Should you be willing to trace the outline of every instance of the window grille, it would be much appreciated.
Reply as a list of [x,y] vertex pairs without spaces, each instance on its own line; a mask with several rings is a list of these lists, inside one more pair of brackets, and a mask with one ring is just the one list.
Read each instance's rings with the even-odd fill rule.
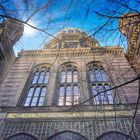
[[70,131],[66,132],[68,131],[64,132],[61,132],[54,135],[49,138],[48,140],[87,140],[85,137],[80,134],[73,132],[68,132]]

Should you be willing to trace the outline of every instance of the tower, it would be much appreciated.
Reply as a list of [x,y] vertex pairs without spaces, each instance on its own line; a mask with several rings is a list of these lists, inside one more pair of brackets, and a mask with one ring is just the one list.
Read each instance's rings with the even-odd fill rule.
[[0,24],[0,83],[1,83],[5,76],[8,70],[12,65],[14,63],[15,57],[13,49],[14,44],[20,39],[23,33],[23,25],[20,23],[14,20],[10,19],[5,21],[1,23]]
[[120,31],[127,37],[128,41],[128,50],[126,56],[131,65],[135,70],[138,73],[140,73],[140,15],[137,13],[125,13],[127,14],[123,14],[120,19],[119,22]]

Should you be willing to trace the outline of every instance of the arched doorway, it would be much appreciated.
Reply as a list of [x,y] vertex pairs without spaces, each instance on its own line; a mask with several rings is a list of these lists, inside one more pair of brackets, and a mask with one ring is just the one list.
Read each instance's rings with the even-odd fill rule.
[[70,131],[62,131],[64,132],[60,132],[55,134],[47,139],[48,140],[89,140],[80,134],[76,132]]
[[15,134],[5,139],[8,140],[37,140],[37,138],[36,138],[32,135],[24,133],[17,133],[19,134]]
[[98,137],[96,140],[135,140],[133,138],[123,133],[116,131],[112,131],[105,133]]

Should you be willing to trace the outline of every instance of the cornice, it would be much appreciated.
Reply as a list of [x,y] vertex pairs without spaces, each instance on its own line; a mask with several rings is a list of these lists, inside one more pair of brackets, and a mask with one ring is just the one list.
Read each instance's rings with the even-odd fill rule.
[[133,29],[132,35],[131,36],[128,40],[128,53],[127,51],[126,56],[128,60],[131,64],[133,66],[136,62],[134,60],[135,57],[138,56],[139,52],[139,35],[140,29],[140,25],[139,23],[137,27],[136,25]]
[[19,57],[29,57],[44,56],[53,56],[51,57],[56,56],[80,56],[82,55],[87,56],[87,55],[89,56],[94,54],[97,55],[109,54],[112,55],[120,55],[124,53],[123,49],[119,48],[121,47],[115,46],[117,47],[110,47],[100,48],[102,47],[98,48],[68,48],[54,49],[50,49],[34,50],[24,51],[24,50],[19,53],[18,54]]

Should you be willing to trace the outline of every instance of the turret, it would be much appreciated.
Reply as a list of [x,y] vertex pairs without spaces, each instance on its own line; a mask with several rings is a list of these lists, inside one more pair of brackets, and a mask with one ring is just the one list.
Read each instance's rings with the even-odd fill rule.
[[136,71],[139,73],[140,71],[140,15],[137,13],[127,13],[122,15],[119,21],[119,27],[121,32],[127,37],[128,41],[128,50],[126,56],[126,57],[128,60],[130,64],[134,69]]
[[13,63],[15,59],[15,57],[13,49],[14,44],[22,37],[24,28],[23,24],[20,23],[14,20],[10,19],[10,20],[5,21],[1,23],[0,24],[0,84],[1,82],[4,77],[4,76],[10,67]]

